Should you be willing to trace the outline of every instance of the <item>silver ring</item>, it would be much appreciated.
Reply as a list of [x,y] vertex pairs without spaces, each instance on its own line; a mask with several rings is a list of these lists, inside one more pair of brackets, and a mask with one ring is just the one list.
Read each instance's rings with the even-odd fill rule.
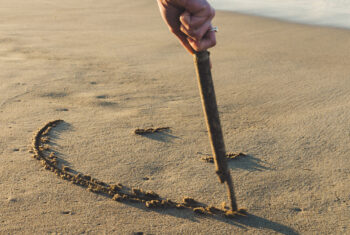
[[212,27],[208,30],[211,32],[218,32],[218,27],[216,26],[210,26]]

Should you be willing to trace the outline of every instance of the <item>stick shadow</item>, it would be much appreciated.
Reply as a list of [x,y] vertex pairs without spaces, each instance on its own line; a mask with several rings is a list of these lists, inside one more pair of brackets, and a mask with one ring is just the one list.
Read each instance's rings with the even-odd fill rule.
[[[205,218],[210,218],[239,228],[245,231],[249,230],[251,228],[262,230],[267,230],[272,231],[279,234],[290,235],[298,235],[299,233],[292,228],[283,224],[266,219],[253,214],[248,214],[245,216],[238,216],[235,218],[231,219],[220,216],[213,215]],[[153,209],[147,208],[142,205],[128,202],[122,202],[122,203],[147,212],[153,211],[163,215],[173,216],[174,217],[191,221],[192,222],[201,223],[200,218],[204,218],[206,216],[197,214],[189,210],[184,209],[178,210],[180,209]]]
[[235,225],[239,225],[246,229],[250,228],[249,227],[253,228],[262,229],[267,229],[273,231],[277,233],[288,235],[295,235],[299,234],[299,233],[290,227],[287,226],[276,222],[271,221],[253,214],[249,214],[245,217],[240,217],[233,221]]

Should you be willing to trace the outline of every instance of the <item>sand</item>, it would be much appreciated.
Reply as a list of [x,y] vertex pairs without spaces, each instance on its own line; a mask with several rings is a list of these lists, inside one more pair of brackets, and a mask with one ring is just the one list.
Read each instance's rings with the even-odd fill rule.
[[[227,200],[225,187],[219,183],[214,171],[214,165],[200,159],[211,153],[199,97],[192,57],[185,52],[169,32],[160,18],[155,1],[123,1],[119,0],[85,1],[34,1],[3,0],[0,10],[0,234],[80,234],[131,234],[137,232],[148,234],[341,234],[350,233],[350,119],[350,31],[331,28],[301,25],[239,14],[218,12],[214,23],[220,27],[217,47],[212,50],[213,75],[227,151],[232,152],[244,152],[249,156],[229,162],[229,166],[235,183],[239,207],[247,208],[250,214],[246,217],[233,220],[225,218],[201,216],[185,210],[152,210],[138,204],[116,202],[105,196],[92,193],[83,188],[60,179],[51,172],[44,169],[28,152],[33,134],[50,120],[63,119],[64,123],[57,126],[52,136],[51,148],[55,150],[60,161],[76,171],[93,176],[108,183],[119,183],[157,192],[162,197],[180,201],[186,195],[204,203],[216,206]],[[141,136],[134,134],[134,129],[171,126],[170,131]]]

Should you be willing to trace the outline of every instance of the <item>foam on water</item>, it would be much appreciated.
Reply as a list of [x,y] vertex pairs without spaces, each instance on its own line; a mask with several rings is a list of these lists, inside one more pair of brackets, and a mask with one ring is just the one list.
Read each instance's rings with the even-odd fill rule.
[[209,0],[215,9],[232,11],[269,17],[277,18],[300,23],[313,24],[346,28],[350,29],[350,0]]

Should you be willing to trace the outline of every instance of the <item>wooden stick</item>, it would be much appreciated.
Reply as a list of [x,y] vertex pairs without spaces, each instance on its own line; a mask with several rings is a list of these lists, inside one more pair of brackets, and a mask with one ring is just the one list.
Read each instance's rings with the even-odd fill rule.
[[231,208],[233,212],[238,210],[232,181],[229,169],[228,170],[225,154],[226,154],[224,141],[220,122],[216,99],[212,77],[211,73],[209,51],[202,51],[195,53],[194,58],[195,65],[197,74],[199,88],[204,114],[206,121],[209,137],[213,154],[217,174],[221,183],[226,183],[228,189],[228,193],[229,199],[231,203]]

